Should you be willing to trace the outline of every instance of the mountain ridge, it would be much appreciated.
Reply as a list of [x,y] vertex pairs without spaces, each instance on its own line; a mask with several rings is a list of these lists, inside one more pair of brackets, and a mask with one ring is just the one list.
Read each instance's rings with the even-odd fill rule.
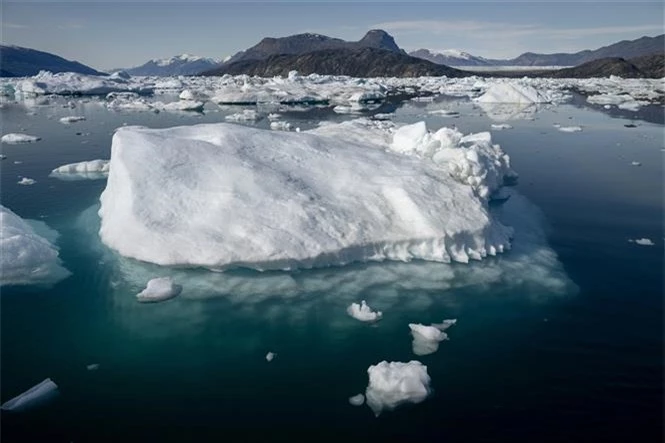
[[43,51],[14,45],[0,45],[0,77],[17,77],[32,76],[37,74],[44,69],[54,73],[61,72],[72,72],[91,75],[105,75],[105,74],[79,62],[66,59],[57,55]]

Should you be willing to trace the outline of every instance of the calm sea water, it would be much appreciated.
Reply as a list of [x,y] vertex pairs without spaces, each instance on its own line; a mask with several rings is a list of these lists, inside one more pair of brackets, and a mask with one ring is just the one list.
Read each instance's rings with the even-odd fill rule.
[[[21,414],[2,413],[2,441],[82,442],[163,441],[662,441],[663,403],[663,108],[651,107],[639,113],[616,116],[572,104],[537,111],[509,110],[532,118],[508,120],[514,129],[493,132],[493,138],[510,156],[520,178],[507,203],[491,208],[503,221],[516,227],[515,248],[502,256],[471,264],[387,263],[287,273],[223,272],[166,269],[121,258],[99,243],[96,210],[105,181],[61,181],[47,176],[52,169],[64,163],[109,157],[112,131],[125,123],[157,127],[220,121],[240,109],[210,107],[205,114],[110,113],[96,101],[75,100],[76,109],[62,107],[68,100],[51,98],[47,104],[7,105],[1,111],[4,133],[21,131],[44,138],[35,145],[2,145],[0,202],[24,218],[40,220],[59,233],[60,256],[73,275],[50,288],[4,287],[1,296],[1,397],[3,402],[50,376],[61,387],[58,399],[43,408]],[[382,361],[421,360],[428,368],[434,392],[425,402],[375,416],[368,407],[352,407],[346,400],[367,387],[367,366]],[[410,102],[384,105],[378,112],[397,108],[393,119],[404,123],[425,119],[431,129],[454,124],[465,133],[488,130],[493,122],[483,110],[464,100],[441,99],[434,103]],[[459,320],[435,354],[419,357],[412,353],[408,323],[438,323],[447,317]],[[181,297],[162,304],[141,305],[134,298],[150,277],[171,275],[186,288]],[[284,112],[284,119],[306,130],[321,121],[354,118],[320,110]],[[346,305],[362,299],[385,314],[375,326],[360,323],[346,315]],[[426,113],[435,107],[460,111],[460,118],[446,118]],[[59,117],[84,114],[88,120],[64,126]],[[583,125],[582,133],[562,133],[554,125]],[[646,237],[657,245],[641,247],[627,240]],[[38,181],[30,187],[15,184],[22,175]],[[263,358],[269,350],[278,354],[270,364]],[[495,117],[507,110],[488,110]],[[267,120],[254,123],[267,128]]]

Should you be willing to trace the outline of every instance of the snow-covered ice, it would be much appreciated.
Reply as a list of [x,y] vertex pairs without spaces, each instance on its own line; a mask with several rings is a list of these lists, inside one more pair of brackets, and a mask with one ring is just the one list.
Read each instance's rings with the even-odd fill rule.
[[572,133],[575,132],[580,132],[582,131],[582,127],[578,126],[559,126],[558,129],[559,131],[564,132]]
[[444,331],[457,322],[454,319],[452,320],[445,320],[439,324],[432,324],[431,326],[427,326],[420,324],[416,324],[412,323],[408,325],[411,331],[412,337],[413,337],[412,346],[413,353],[420,356],[432,354],[438,350],[439,342],[449,339],[447,335]]
[[[432,136],[434,158],[399,154],[388,150],[380,129],[349,131],[351,124],[329,125],[302,133],[262,130],[239,125],[221,123],[158,129],[125,126],[114,133],[108,182],[100,200],[101,240],[124,256],[163,265],[200,266],[215,269],[246,267],[262,270],[304,268],[345,264],[356,261],[408,260],[419,259],[443,262],[466,262],[502,252],[510,246],[511,229],[496,221],[488,211],[486,197],[503,182],[504,176],[510,173],[508,158],[497,145],[492,145],[489,133],[463,137],[455,132]],[[419,152],[425,137],[418,129],[416,143],[402,134],[397,145]]]
[[37,234],[33,228],[24,220],[7,208],[0,205],[0,251],[0,285],[52,284],[68,276],[69,272],[61,266],[57,248],[42,236]]
[[159,302],[171,299],[179,295],[182,290],[182,286],[175,284],[171,278],[167,277],[153,278],[148,282],[147,287],[136,296],[139,302]]
[[259,119],[260,115],[254,110],[243,110],[242,112],[229,115],[225,116],[225,120],[236,122],[251,121],[255,121]]
[[290,123],[282,121],[273,121],[270,123],[270,127],[272,130],[276,130],[289,131],[292,129],[292,125]]
[[2,136],[0,140],[3,143],[12,144],[33,143],[38,141],[42,139],[39,137],[26,134],[18,133],[10,133]]
[[513,127],[512,125],[506,124],[491,124],[491,129],[496,130],[512,129]]
[[68,117],[63,117],[59,119],[60,122],[64,124],[69,124],[77,122],[86,120],[86,117],[82,116],[66,116]]
[[356,406],[360,406],[364,404],[365,400],[365,396],[362,394],[357,394],[357,395],[349,397],[348,401],[351,405]]
[[85,161],[63,165],[56,168],[51,172],[50,176],[64,180],[98,179],[103,179],[108,176],[109,168],[109,160],[95,159],[97,160]]
[[654,246],[655,244],[651,239],[647,238],[640,238],[636,239],[630,239],[629,242],[644,246]]
[[523,104],[546,103],[551,102],[551,98],[546,95],[532,86],[527,84],[521,84],[517,82],[498,82],[490,85],[484,94],[474,100],[481,103],[502,103]]
[[360,321],[367,322],[371,322],[379,320],[382,318],[382,311],[374,311],[366,304],[365,300],[361,300],[361,304],[353,303],[347,307],[347,313],[352,317]]
[[385,410],[391,410],[404,403],[419,403],[425,400],[430,393],[430,378],[427,372],[427,367],[418,361],[413,360],[409,362],[391,362],[383,361],[368,368],[369,382],[365,395],[367,403],[377,417]]
[[19,185],[32,185],[37,182],[33,179],[27,177],[23,177],[16,183]]
[[49,377],[40,383],[34,386],[28,390],[2,404],[0,408],[3,410],[8,411],[21,412],[41,405],[51,400],[58,395],[58,387]]
[[69,72],[53,73],[46,71],[42,71],[36,75],[19,81],[15,86],[17,93],[28,95],[47,95],[51,94],[64,95],[103,95],[112,92],[116,92],[129,91],[144,94],[152,93],[154,88],[150,85],[133,78],[127,79],[116,76],[116,77],[109,76],[107,77],[81,74]]

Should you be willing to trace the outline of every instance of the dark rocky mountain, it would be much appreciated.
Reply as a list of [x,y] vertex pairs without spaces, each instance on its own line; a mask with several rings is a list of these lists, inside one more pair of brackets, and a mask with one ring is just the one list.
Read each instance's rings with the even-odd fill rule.
[[409,55],[433,62],[434,63],[450,66],[491,66],[495,64],[493,60],[486,59],[482,57],[474,56],[466,52],[452,49],[439,52],[432,52],[426,49],[417,49],[419,50],[408,52]]
[[229,65],[236,62],[250,60],[262,60],[274,55],[289,54],[302,54],[315,51],[334,49],[357,49],[366,47],[404,53],[397,45],[392,36],[381,30],[370,30],[362,39],[356,42],[351,42],[318,34],[307,33],[278,38],[266,37],[256,45],[244,51],[238,52],[223,64]]
[[103,75],[105,74],[92,68],[75,61],[71,61],[50,53],[22,47],[0,45],[0,76],[5,77],[15,77],[32,76],[38,74],[40,70],[46,70],[54,73],[61,72],[73,72],[91,75]]
[[144,76],[167,76],[190,75],[195,75],[207,70],[211,69],[220,63],[213,59],[185,54],[181,54],[167,59],[153,59],[140,66],[123,70],[131,75]]
[[641,78],[646,76],[639,68],[629,61],[622,58],[613,57],[595,60],[584,63],[578,66],[552,71],[548,77],[559,78],[584,78],[618,76],[625,78]]
[[634,64],[640,71],[644,73],[646,77],[653,78],[665,78],[665,54],[656,54],[654,55],[637,57],[630,59],[630,62]]
[[541,54],[529,52],[523,54],[514,59],[506,60],[493,60],[497,64],[507,66],[577,66],[584,63],[604,58],[622,58],[627,59],[659,53],[661,54],[665,52],[665,34],[654,37],[649,37],[645,36],[635,40],[630,41],[626,40],[593,50],[586,50],[575,53],[567,53]]
[[287,76],[290,71],[296,70],[303,75],[308,75],[314,73],[325,75],[346,75],[356,77],[377,77],[381,76],[394,77],[439,76],[460,77],[472,74],[437,64],[401,53],[384,49],[366,47],[364,48],[349,48],[327,49],[301,54],[285,54],[273,55],[260,60],[243,60],[224,64],[212,70],[203,73],[202,75],[220,75],[229,74],[234,75],[245,74],[266,77],[279,76]]

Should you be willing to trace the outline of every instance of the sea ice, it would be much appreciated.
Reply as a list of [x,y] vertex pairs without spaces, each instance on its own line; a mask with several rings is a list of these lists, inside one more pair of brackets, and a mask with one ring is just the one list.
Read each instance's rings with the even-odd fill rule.
[[444,322],[427,326],[420,324],[408,324],[413,338],[412,347],[413,353],[420,356],[432,354],[437,351],[439,346],[439,342],[449,339],[447,335],[444,331],[451,326],[456,323],[456,320],[444,320]]
[[236,122],[251,121],[255,121],[259,119],[259,114],[254,110],[244,110],[240,113],[236,113],[229,115],[225,116],[225,120]]
[[651,239],[647,238],[641,238],[637,239],[630,239],[629,242],[636,243],[634,244],[645,246],[654,246],[655,244]]
[[290,131],[292,128],[291,124],[287,122],[279,121],[272,121],[270,124],[270,129],[275,130]]
[[383,361],[368,368],[369,382],[365,395],[367,403],[377,417],[385,410],[391,410],[404,403],[419,403],[425,400],[430,392],[430,378],[427,372],[427,367],[418,361],[402,362],[391,362]]
[[484,94],[474,100],[481,103],[502,103],[523,104],[548,103],[552,100],[542,92],[529,85],[512,82],[506,82],[504,83],[495,83],[491,84]]
[[360,321],[367,322],[371,322],[379,320],[382,318],[382,311],[373,312],[363,299],[360,304],[356,303],[352,303],[347,309],[347,313],[352,317]]
[[[316,130],[298,133],[264,130],[224,123],[158,129],[125,126],[114,133],[108,182],[100,200],[101,240],[124,256],[163,265],[200,266],[215,269],[246,267],[262,270],[304,268],[345,264],[356,261],[408,260],[419,259],[443,262],[465,262],[501,252],[510,246],[512,231],[491,217],[484,195],[498,187],[509,172],[508,157],[489,141],[489,134],[472,137],[467,143],[448,149],[451,153],[431,160],[388,151],[368,129],[365,143],[357,142],[360,132],[347,134],[348,125],[326,126],[324,135]],[[440,144],[449,139],[443,136],[433,138]]]
[[103,179],[108,176],[109,168],[109,161],[98,159],[96,160],[86,161],[68,164],[57,167],[51,172],[50,176],[64,180]]
[[513,127],[512,125],[508,124],[491,124],[491,129],[497,130],[512,129]]
[[175,284],[170,277],[163,277],[159,278],[155,278],[149,281],[146,288],[136,295],[139,302],[159,302],[171,299],[179,295],[182,290],[182,286]]
[[559,126],[558,129],[559,131],[564,132],[572,133],[573,132],[580,132],[582,131],[582,127],[578,126]]
[[19,395],[2,404],[1,409],[7,411],[21,412],[40,405],[54,398],[58,393],[58,386],[49,378],[48,378]]
[[277,354],[272,352],[268,352],[265,357],[265,358],[267,362],[271,362],[276,356]]
[[82,95],[103,95],[112,92],[116,92],[129,91],[144,94],[152,93],[153,87],[143,84],[139,81],[135,81],[133,78],[127,79],[109,76],[108,77],[89,75],[68,72],[54,73],[46,71],[40,71],[37,75],[18,82],[15,87],[18,93],[33,95],[46,95],[50,94],[67,95],[77,94]]
[[357,395],[349,397],[348,401],[351,405],[356,406],[360,406],[364,404],[365,400],[365,396],[362,394],[357,394]]
[[57,248],[50,243],[46,238],[37,234],[33,228],[24,220],[7,208],[0,205],[0,252],[0,285],[52,284],[68,276],[69,272],[61,266]]
[[19,133],[10,133],[2,136],[0,140],[3,143],[12,144],[33,143],[42,139],[40,137]]
[[17,182],[17,184],[22,185],[32,185],[37,182],[33,179],[26,177],[22,177],[22,179],[21,180]]
[[70,124],[72,123],[86,120],[86,117],[82,116],[66,116],[68,117],[63,117],[59,119],[60,122],[64,124]]

